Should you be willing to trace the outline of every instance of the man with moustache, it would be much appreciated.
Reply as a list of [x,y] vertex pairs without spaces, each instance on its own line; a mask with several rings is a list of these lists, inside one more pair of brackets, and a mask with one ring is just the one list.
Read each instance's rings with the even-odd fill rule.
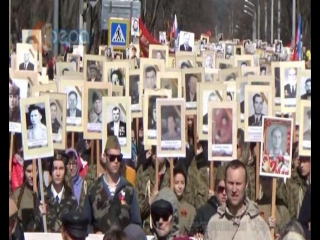
[[264,220],[260,215],[258,205],[245,196],[245,192],[248,185],[248,175],[245,164],[238,160],[233,160],[226,165],[225,176],[225,181],[227,197],[226,204],[219,206],[217,212],[210,220],[207,227],[204,239],[209,240],[241,239],[249,239],[270,240],[272,239],[268,224]]

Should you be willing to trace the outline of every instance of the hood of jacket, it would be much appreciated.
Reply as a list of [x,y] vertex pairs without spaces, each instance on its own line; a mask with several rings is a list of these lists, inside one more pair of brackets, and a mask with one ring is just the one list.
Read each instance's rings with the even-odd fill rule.
[[[156,197],[155,196],[154,202],[158,200],[165,200],[171,203],[173,210],[173,226],[168,236],[167,235],[167,240],[171,240],[176,236],[179,234],[179,215],[178,200],[175,194],[170,188],[166,187],[166,188],[161,189]],[[153,228],[156,229],[156,227],[154,223],[151,224],[153,224]],[[158,239],[155,231],[155,239]]]

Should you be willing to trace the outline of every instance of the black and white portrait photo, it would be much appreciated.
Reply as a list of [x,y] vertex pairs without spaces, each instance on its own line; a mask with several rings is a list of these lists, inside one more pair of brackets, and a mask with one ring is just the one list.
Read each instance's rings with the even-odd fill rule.
[[275,45],[275,53],[280,54],[282,53],[282,42],[281,41],[277,41],[277,43]]
[[[248,126],[253,127],[261,127],[262,125],[262,117],[266,115],[267,115],[267,108],[266,104],[264,100],[264,95],[263,97],[261,93],[253,93],[249,92],[249,97],[247,100],[249,103],[249,109]],[[267,98],[269,97],[267,96],[266,96]]]
[[239,97],[240,109],[240,121],[241,123],[244,122],[244,118],[245,106],[245,86],[248,85],[248,82],[241,82],[240,85],[240,91],[238,97]]
[[311,100],[311,78],[307,77],[301,77],[300,82],[300,99],[303,100]]
[[180,31],[179,44],[179,50],[181,51],[185,51],[192,52],[194,48],[194,33],[188,32]]
[[78,72],[80,69],[80,56],[78,55],[72,54],[68,54],[67,58],[67,62],[70,62],[72,65],[72,71]]
[[243,67],[250,67],[251,66],[251,62],[249,61],[242,60],[238,60],[237,62],[237,66],[242,68]]
[[[204,134],[208,134],[208,102],[213,101],[219,101],[219,98],[215,90],[204,90],[202,93],[202,104],[203,102],[202,111],[202,133]],[[221,97],[222,95],[222,91],[218,91]]]
[[225,59],[230,59],[233,55],[234,57],[234,48],[233,44],[227,44],[225,47]]
[[123,88],[123,94],[125,94],[125,86],[126,78],[125,80],[126,73],[124,68],[117,68],[115,69],[110,69],[108,72],[108,82],[110,82],[115,86],[122,86]]
[[216,58],[220,58],[224,59],[224,45],[220,43],[218,44],[216,44]]
[[181,107],[179,106],[174,107],[172,106],[166,106],[162,105],[161,108],[161,148],[164,149],[169,150],[167,149],[176,150],[181,149],[181,130],[182,132],[181,125]]
[[274,76],[275,80],[274,78],[275,84],[275,106],[280,106],[281,104],[281,90],[280,73],[280,67],[274,67]]
[[[284,82],[285,86],[284,84],[284,107],[288,107],[291,108],[296,107],[296,103],[297,85],[297,70],[299,69],[291,67],[293,68],[285,68],[284,71],[284,77],[285,77]],[[282,102],[282,106],[283,108],[283,104]]]
[[172,90],[172,98],[176,98],[180,97],[178,95],[178,78],[160,78],[160,89],[168,89]]
[[140,35],[139,24],[139,19],[137,18],[132,18],[131,21],[131,35],[134,36],[138,36]]
[[161,59],[166,60],[166,52],[165,50],[153,49],[152,52],[152,58],[155,59]]
[[113,53],[113,46],[109,45],[111,46],[106,46],[103,52],[103,54],[108,60],[112,60],[114,58]]
[[25,109],[25,111],[27,123],[27,129],[28,149],[39,148],[48,146],[47,132],[46,121],[45,107],[45,103],[39,103],[37,104],[32,104],[27,106],[26,104]]
[[160,96],[162,95],[157,96],[153,96],[155,95],[149,97],[148,117],[148,123],[147,138],[150,139],[156,139],[157,137],[157,118],[156,103],[156,99],[159,98],[167,98],[164,96]]
[[177,67],[178,65],[180,69],[192,68],[194,64],[195,63],[191,60],[177,60]]
[[166,44],[166,32],[164,31],[160,31],[159,34],[159,42],[162,44]]
[[126,124],[127,122],[125,112],[126,114],[127,109],[123,109],[125,105],[117,104],[111,105],[113,104],[108,104],[107,109],[107,130],[108,136],[110,135],[114,135],[118,137],[120,142],[120,145],[125,145],[126,143],[127,129]]
[[130,74],[129,79],[129,95],[131,98],[131,110],[132,112],[139,111],[141,110],[139,106],[140,100],[140,96],[139,92],[140,86],[140,74],[136,74],[134,75]]
[[203,56],[204,54],[205,64],[205,68],[207,68],[214,69],[215,67],[215,57],[214,53],[204,53]]
[[19,61],[19,70],[28,71],[34,71],[35,69],[35,65],[34,56],[29,51],[25,50],[25,51],[21,53],[18,57]]
[[61,143],[62,141],[62,102],[58,100],[50,100],[50,107],[51,119],[52,135],[52,139],[54,143]]
[[186,101],[186,109],[196,109],[197,93],[197,82],[201,82],[201,74],[197,73],[199,74],[185,74],[185,96],[184,94]]
[[303,148],[306,149],[311,149],[311,107],[304,107],[303,109],[304,113],[303,130]]
[[66,71],[74,72],[78,71],[77,70],[76,66],[77,67],[75,63],[70,61],[71,62],[57,62],[56,65],[56,72],[57,76],[64,76]]
[[235,82],[236,81],[236,77],[237,77],[235,73],[229,73],[231,74],[227,74],[224,79],[225,82]]
[[67,86],[69,87],[65,87],[64,91],[67,95],[67,126],[81,126],[82,124],[82,104],[81,93],[79,93],[77,88],[73,86]]
[[87,60],[87,81],[94,82],[101,82],[102,80],[102,74],[103,62],[97,61]]
[[287,149],[287,135],[288,131],[287,127],[284,126],[280,124],[274,124],[268,128],[268,136],[266,146],[267,151],[269,155],[270,156],[274,157],[281,156],[287,156],[289,155]]
[[97,89],[93,89],[89,88],[88,91],[88,118],[87,131],[90,132],[102,132],[102,124],[103,120],[102,109],[102,100],[103,94],[101,92],[105,90]]
[[156,66],[152,65],[147,66],[147,64],[144,69],[144,89],[154,89],[158,86],[156,86],[157,75],[157,71]]

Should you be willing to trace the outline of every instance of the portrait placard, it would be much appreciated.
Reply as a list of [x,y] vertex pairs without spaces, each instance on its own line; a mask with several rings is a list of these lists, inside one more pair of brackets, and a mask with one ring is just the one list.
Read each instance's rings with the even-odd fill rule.
[[105,56],[89,55],[85,54],[83,60],[84,58],[83,70],[85,81],[95,82],[99,82],[103,81],[104,78],[103,73],[103,62],[107,60],[106,59]]
[[[271,64],[267,62],[265,63],[260,63],[260,75],[263,76],[272,76],[272,73]],[[260,59],[261,61],[261,58]]]
[[236,55],[233,60],[234,60],[234,66],[237,67],[241,67],[239,68],[246,67],[254,67],[254,64],[253,55]]
[[235,45],[231,43],[226,43],[225,46],[225,57],[224,57],[226,60],[233,59],[235,55],[235,47],[234,47]]
[[33,45],[29,44],[17,43],[16,46],[17,51],[16,60],[17,61],[16,68],[17,71],[30,71],[37,72],[38,69],[37,68],[38,63],[37,60],[37,52]]
[[111,83],[85,82],[84,85],[84,111],[83,122],[84,126],[83,129],[85,139],[102,139],[103,124],[103,115],[102,98],[105,97],[111,96],[112,92],[112,87]]
[[43,84],[37,84],[32,86],[31,89],[31,93],[32,97],[36,97],[40,95],[39,93],[42,92],[49,92],[54,93],[58,92],[58,89],[57,82],[51,82],[53,83]]
[[310,156],[311,158],[311,101],[307,100],[301,100],[300,103],[299,120],[300,124],[299,129],[299,155],[302,156]]
[[205,68],[205,82],[218,82],[218,75],[219,69],[217,69]]
[[9,76],[12,78],[20,79],[24,79],[28,81],[28,86],[27,97],[31,97],[31,87],[36,84],[38,84],[38,78],[39,76],[37,72],[25,71],[13,71],[11,75]]
[[63,93],[67,95],[67,105],[66,128],[68,132],[83,132],[83,115],[84,97],[83,99],[84,83],[86,83],[82,80],[61,80],[60,83],[60,93]]
[[150,44],[149,47],[149,58],[154,59],[160,59],[165,60],[165,65],[167,61],[168,61],[169,57],[169,47],[166,45],[158,45]]
[[210,37],[206,34],[201,34],[200,38],[204,45],[210,44],[209,43]]
[[80,72],[80,55],[72,54],[68,53],[67,56],[67,62],[73,63],[71,64],[73,65],[72,69],[77,69],[74,71],[79,72]]
[[217,160],[220,161],[230,161],[237,158],[237,121],[236,117],[237,109],[237,102],[218,102],[210,101],[208,104],[208,123],[209,127],[208,132],[208,160],[213,161]]
[[234,49],[235,55],[244,55],[245,53],[245,51],[243,45],[234,45]]
[[195,37],[194,33],[190,32],[180,31],[179,38],[179,51],[194,52],[196,52],[195,47]]
[[236,86],[238,109],[237,107],[238,112],[237,117],[238,115],[238,120],[237,125],[238,123],[238,128],[244,128],[244,122],[245,114],[244,116],[245,110],[245,86],[249,85],[248,78],[249,77],[238,77],[236,82]]
[[56,74],[57,76],[61,76],[62,74],[62,76],[66,73],[64,72],[70,71],[77,72],[76,64],[69,62],[57,62],[56,65]]
[[292,113],[296,112],[296,100],[297,86],[297,76],[298,70],[304,70],[305,68],[305,63],[304,61],[296,62],[298,61],[294,61],[292,62],[281,62],[280,64],[280,68],[281,90],[281,112],[283,113],[287,113],[291,112]]
[[[297,86],[296,109],[297,113],[300,113],[300,100],[307,100],[311,101],[311,69],[306,69],[308,70],[298,70],[298,74],[297,79],[298,77]],[[301,114],[297,114],[296,117],[299,115]],[[299,122],[301,121],[299,120],[298,120]]]
[[140,19],[136,18],[132,17],[131,20],[131,36],[139,37],[138,36],[140,35],[139,20]]
[[159,42],[162,44],[166,44],[167,42],[166,32],[164,31],[159,31]]
[[140,82],[140,70],[138,69],[134,69],[136,70],[129,70],[129,95],[131,98],[131,112],[137,112],[137,113],[142,111],[142,94],[139,94],[143,92],[143,86]]
[[[274,92],[274,82],[272,76],[248,76],[247,79],[249,85],[258,86],[271,86]],[[272,97],[274,98],[273,95]]]
[[253,75],[259,76],[260,74],[260,67],[241,67],[241,76],[245,77]]
[[204,66],[205,68],[214,69],[216,68],[215,61],[216,57],[215,59],[215,51],[212,51],[206,50],[202,52],[202,56],[204,57]]
[[185,100],[182,98],[171,99],[165,98],[156,98],[156,106],[157,118],[157,137],[157,156],[160,157],[168,157],[172,158],[179,157],[185,157],[186,153],[185,128]]
[[192,56],[176,56],[176,69],[180,69],[191,68],[196,67],[196,56],[194,55]]
[[263,116],[262,121],[263,135],[262,135],[260,155],[260,176],[264,176],[286,178],[291,178],[292,154],[292,143],[293,121],[292,119]]
[[233,60],[229,59],[225,59],[219,58],[217,59],[216,60],[216,68],[219,69],[223,70],[224,69],[228,69],[233,68]]
[[280,62],[271,62],[271,74],[274,80],[273,79],[274,83],[275,104],[274,111],[280,111],[281,109],[281,92],[280,75]]
[[121,97],[122,97],[124,92],[123,87],[123,86],[116,85],[112,85],[112,96]]
[[113,47],[111,44],[110,46],[106,45],[101,45],[103,46],[99,46],[99,54],[100,56],[104,56],[106,59],[106,60],[110,61],[114,59],[113,52]]
[[181,98],[182,96],[182,77],[181,72],[180,70],[176,70],[174,71],[166,72],[162,71],[158,72],[157,77],[157,87],[158,85],[160,89],[171,89],[172,91],[172,98]]
[[231,82],[223,82],[227,87],[227,91],[225,101],[236,101],[237,99],[236,100],[237,94],[236,95],[237,91],[237,83],[233,81]]
[[[67,146],[66,141],[66,116],[67,102],[67,98],[66,94],[60,93],[56,93],[40,92],[40,96],[48,95],[49,96],[50,108],[50,115],[52,134],[53,147],[54,149],[58,149],[65,150]],[[49,119],[46,120],[49,121]]]
[[164,60],[154,59],[141,58],[140,61],[140,84],[142,84],[143,88],[143,90],[148,89],[153,89],[157,88],[156,83],[157,85],[157,73],[160,71],[165,71],[165,62]]
[[216,55],[216,59],[224,59],[225,57],[225,53],[224,55],[225,49],[225,44],[221,42],[220,42],[216,44],[215,47]]
[[202,82],[204,82],[204,68],[194,68],[190,69],[182,69],[182,83],[184,92],[183,95],[186,100],[186,114],[189,115],[196,114],[197,106],[197,83]]
[[129,49],[129,57],[128,55],[127,59],[140,59],[140,45],[138,44],[130,44]]
[[205,67],[205,60],[203,56],[197,56],[196,59],[196,65],[194,66],[199,67]]
[[24,79],[14,78],[10,78],[9,81],[9,132],[21,132],[21,122],[20,103],[20,99],[24,99],[27,98],[28,90],[28,80]]
[[157,145],[157,122],[156,99],[159,98],[171,98],[172,94],[172,91],[168,89],[161,89],[157,90],[153,89],[145,89],[143,100],[143,118],[144,140],[143,138],[144,145],[152,146],[153,145]]
[[220,83],[221,82],[229,82],[236,81],[236,78],[241,76],[241,71],[239,67],[235,67],[237,68],[231,68],[220,70],[218,74]]
[[108,82],[112,84],[112,85],[121,86],[125,89],[123,89],[123,95],[121,96],[129,96],[129,88],[125,86],[129,86],[129,62],[127,61],[117,61],[115,62],[104,62],[104,82]]
[[21,119],[22,147],[23,145],[24,160],[36,159],[40,158],[44,158],[53,156],[53,151],[52,134],[51,124],[47,124],[47,122],[50,118],[50,111],[49,96],[40,96],[37,97],[21,99],[20,104]]
[[221,102],[225,100],[226,98],[227,87],[225,84],[219,83],[214,84],[210,83],[197,83],[198,87],[199,93],[197,96],[197,101],[198,105],[197,112],[197,129],[199,140],[207,140],[208,138],[208,102],[213,101],[217,101]]
[[115,51],[113,52],[114,58],[114,60],[120,60],[125,59],[123,57],[123,53],[119,51]]
[[245,120],[244,124],[245,128],[245,133],[244,140],[247,142],[260,142],[261,140],[263,131],[262,126],[262,116],[272,116],[273,112],[273,107],[272,86],[258,86],[246,85],[245,88]]
[[43,49],[42,39],[41,30],[37,29],[23,29],[22,32],[22,41],[23,43],[32,45],[33,49],[36,51],[37,55],[37,70],[40,71],[41,71],[42,65],[42,47]]
[[103,112],[106,114],[103,114],[103,124],[102,122],[103,127],[102,136],[103,146],[105,146],[107,141],[107,137],[110,135],[114,135],[118,137],[119,143],[121,147],[121,152],[124,158],[131,159],[131,124],[130,97],[103,97]]

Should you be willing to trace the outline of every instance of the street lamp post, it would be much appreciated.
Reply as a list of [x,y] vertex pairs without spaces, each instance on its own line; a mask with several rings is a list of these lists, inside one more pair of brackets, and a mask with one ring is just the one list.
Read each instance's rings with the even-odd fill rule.
[[246,3],[247,3],[253,7],[256,11],[253,11],[256,13],[257,17],[257,38],[260,39],[260,0],[257,0],[257,6],[250,1],[248,0],[244,0],[245,2]]
[[253,18],[253,26],[252,24],[253,29],[253,33],[252,40],[254,41],[256,38],[256,15],[255,13],[251,14],[250,12],[245,9],[244,8],[244,13],[248,14],[249,15]]

